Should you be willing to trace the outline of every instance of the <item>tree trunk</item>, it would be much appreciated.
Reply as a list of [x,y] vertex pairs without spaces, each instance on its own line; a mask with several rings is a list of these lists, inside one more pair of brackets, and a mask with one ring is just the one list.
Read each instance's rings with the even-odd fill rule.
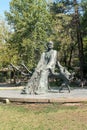
[[71,68],[71,63],[73,50],[73,47],[71,45],[70,52],[68,63],[68,67],[69,65]]
[[76,28],[77,41],[78,45],[78,54],[79,60],[80,70],[81,80],[83,80],[83,78],[84,72],[83,74],[84,69],[83,71],[84,65],[84,59],[83,46],[83,42],[81,32],[80,21],[79,16],[78,7],[77,0],[73,0],[75,12],[75,18],[76,24],[75,22]]

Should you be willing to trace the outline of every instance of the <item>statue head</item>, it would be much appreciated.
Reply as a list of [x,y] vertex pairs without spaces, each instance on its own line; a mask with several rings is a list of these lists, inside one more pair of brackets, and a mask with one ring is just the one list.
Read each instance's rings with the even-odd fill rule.
[[51,41],[49,41],[47,45],[48,49],[52,49],[53,48],[53,44],[55,44]]

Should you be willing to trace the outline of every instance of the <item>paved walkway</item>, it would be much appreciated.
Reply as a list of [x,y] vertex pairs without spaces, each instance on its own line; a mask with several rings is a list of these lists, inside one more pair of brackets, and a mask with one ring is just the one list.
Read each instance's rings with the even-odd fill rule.
[[66,90],[62,90],[60,94],[58,89],[51,89],[51,91],[49,91],[49,93],[39,95],[35,95],[21,94],[21,89],[22,91],[23,86],[19,87],[9,87],[3,86],[5,87],[1,86],[3,87],[0,86],[0,100],[7,99],[8,99],[13,102],[15,101],[16,102],[42,102],[46,103],[57,102],[81,102],[87,101],[87,87],[83,88],[71,88],[71,92],[69,93],[67,89]]

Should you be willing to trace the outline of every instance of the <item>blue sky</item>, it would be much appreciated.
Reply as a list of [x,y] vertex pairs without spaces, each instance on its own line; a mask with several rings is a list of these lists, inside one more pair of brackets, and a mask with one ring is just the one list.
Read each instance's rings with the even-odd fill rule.
[[[4,17],[4,11],[9,11],[9,2],[12,0],[0,0],[0,15]],[[82,0],[77,0],[80,1]]]
[[12,0],[0,0],[0,15],[3,16],[4,16],[4,11],[7,10],[8,12],[9,8],[9,2]]

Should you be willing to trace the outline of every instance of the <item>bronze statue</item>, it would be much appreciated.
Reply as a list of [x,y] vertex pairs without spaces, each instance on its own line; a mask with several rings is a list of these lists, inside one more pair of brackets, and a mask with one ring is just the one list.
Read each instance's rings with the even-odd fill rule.
[[[47,49],[46,51],[42,53],[40,60],[33,74],[29,80],[27,85],[24,88],[21,93],[24,94],[43,94],[48,92],[48,79],[49,75],[52,75],[63,80],[63,82],[60,89],[58,90],[60,91],[64,88],[62,87],[67,87],[70,93],[70,88],[69,83],[70,81],[73,77],[71,73],[57,61],[57,51],[55,50],[53,50],[53,43],[51,40],[50,43],[49,41],[47,45]],[[55,73],[55,68],[56,64],[59,70],[59,73]]]
[[72,81],[72,74],[64,67],[59,63],[59,60],[57,63],[59,70],[59,75],[58,75],[61,80],[62,78],[63,82],[63,84],[62,82],[60,89],[59,87],[59,92],[65,87],[67,87],[69,92],[70,92],[70,87],[69,84],[71,79]]
[[22,94],[33,94],[31,93],[36,94],[40,94],[47,93],[48,91],[48,77],[50,73],[54,73],[55,65],[56,65],[57,55],[57,51],[55,50],[53,50],[53,43],[51,40],[49,43],[48,41],[47,48],[46,52],[43,52],[41,56],[40,60],[36,68],[34,73],[33,74],[31,78],[28,82],[27,86],[22,90]]

